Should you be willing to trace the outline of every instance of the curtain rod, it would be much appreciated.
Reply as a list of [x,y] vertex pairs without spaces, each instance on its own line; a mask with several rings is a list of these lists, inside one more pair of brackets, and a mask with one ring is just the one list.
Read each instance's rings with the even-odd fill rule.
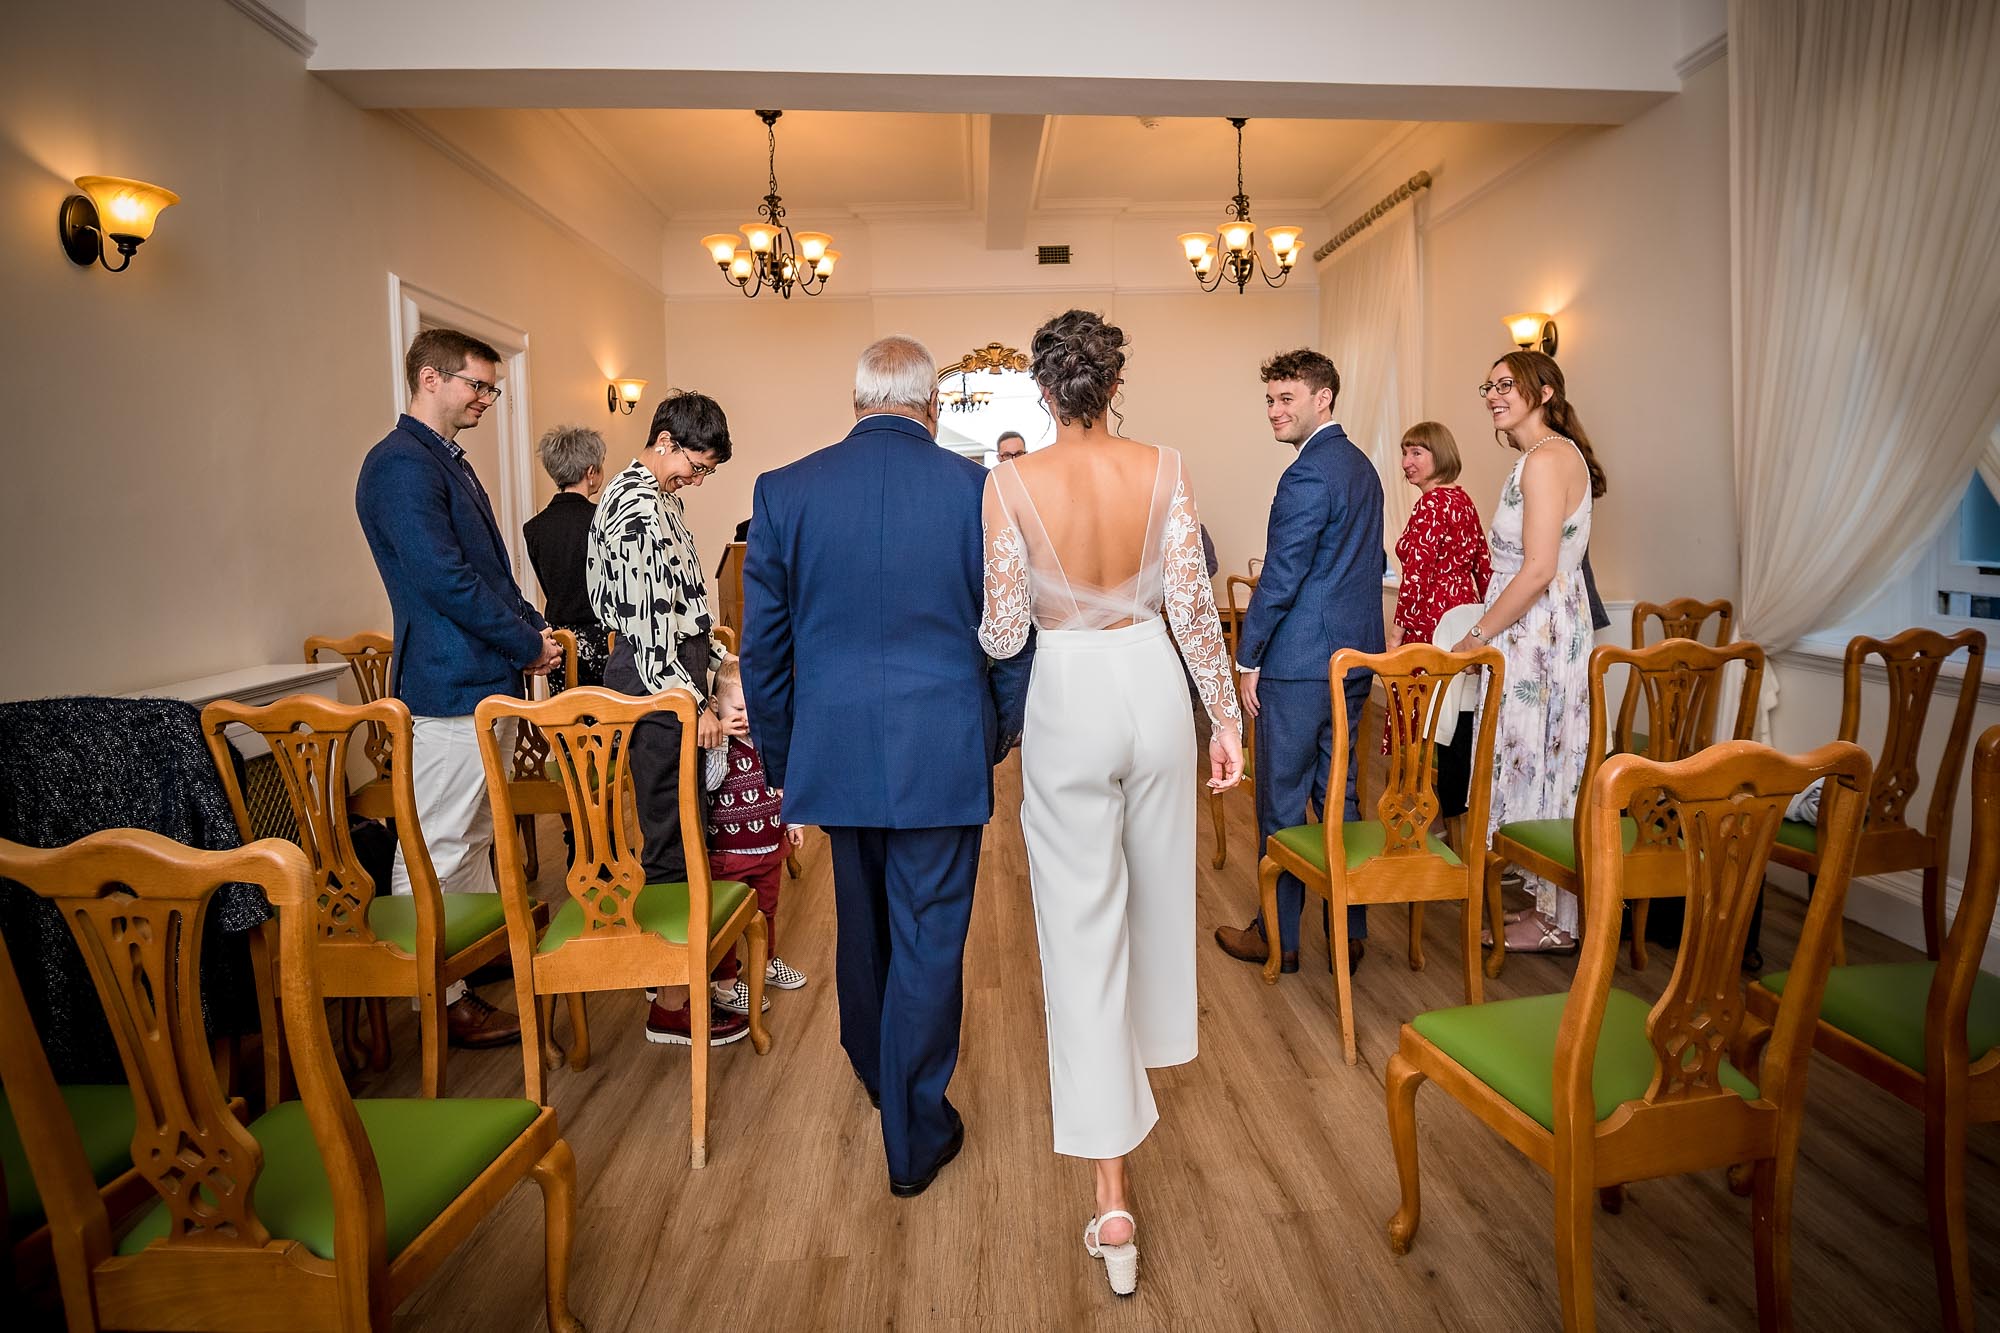
[[1337,235],[1314,252],[1313,257],[1316,262],[1322,260],[1342,245],[1357,235],[1398,204],[1414,196],[1415,192],[1431,187],[1432,179],[1428,171],[1420,171],[1351,223]]

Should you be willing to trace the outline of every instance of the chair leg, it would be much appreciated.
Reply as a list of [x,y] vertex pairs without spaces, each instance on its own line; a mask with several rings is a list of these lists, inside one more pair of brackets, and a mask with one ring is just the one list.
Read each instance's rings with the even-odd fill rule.
[[1277,919],[1276,891],[1279,869],[1268,857],[1260,861],[1259,874],[1260,909],[1267,939],[1268,953],[1263,975],[1267,985],[1275,985],[1280,974],[1281,958],[1279,925]]
[[1966,1143],[1968,1123],[1965,1077],[1959,1072],[1950,1078],[1933,1076],[1927,1088],[1925,1149],[1928,1217],[1943,1324],[1952,1333],[1973,1329],[1975,1316],[1966,1221]]
[[1228,852],[1226,822],[1226,806],[1221,793],[1211,792],[1208,799],[1212,820],[1215,848],[1211,863],[1213,869],[1222,869],[1226,865]]
[[1485,893],[1490,921],[1488,928],[1494,942],[1485,959],[1484,970],[1487,978],[1498,978],[1504,966],[1506,949],[1504,912],[1501,883],[1502,862],[1496,857],[1489,855],[1486,859],[1486,874]]
[[420,982],[419,1009],[421,1084],[421,1096],[430,1100],[445,1096],[445,1074],[448,1022],[444,1000],[444,989],[432,976],[425,985]]
[[1946,935],[1945,904],[1942,865],[1931,865],[1922,870],[1922,907],[1924,915],[1925,944],[1927,957],[1934,962],[1940,959],[1942,946]]
[[761,911],[753,913],[748,928],[750,951],[749,1004],[748,1020],[753,1048],[759,1056],[769,1052],[771,1040],[762,1011],[762,1003],[765,985],[765,971],[769,956],[767,919]]
[[382,1072],[388,1069],[391,1061],[391,1050],[387,1024],[387,1002],[381,997],[371,997],[365,1001],[370,1030],[369,1068],[374,1072]]
[[569,1280],[575,1228],[575,1165],[573,1153],[566,1140],[558,1138],[530,1171],[542,1193],[545,1217],[546,1313],[550,1333],[584,1333],[584,1326],[569,1307]]
[[1409,912],[1408,964],[1411,971],[1422,972],[1425,966],[1423,942],[1424,902],[1414,901],[1408,904]]
[[1752,1208],[1753,1248],[1758,1300],[1759,1327],[1766,1333],[1792,1329],[1790,1229],[1792,1197],[1790,1155],[1781,1153],[1781,1157],[1760,1159],[1752,1165]]
[[1420,1221],[1419,1165],[1415,1113],[1415,1097],[1427,1077],[1398,1050],[1388,1061],[1385,1081],[1387,1114],[1401,1190],[1400,1206],[1387,1225],[1391,1251],[1398,1255],[1408,1254]]
[[517,820],[524,845],[526,874],[530,882],[539,876],[538,842],[535,817],[531,815],[520,815]]
[[566,996],[568,1013],[572,1030],[572,1039],[568,1054],[568,1062],[571,1069],[577,1071],[585,1070],[590,1063],[591,1051],[587,1024],[586,995],[581,992],[571,992]]
[[1468,877],[1467,894],[1461,904],[1462,944],[1462,963],[1467,1004],[1483,1003],[1483,971],[1480,951],[1481,895],[1477,881]]
[[524,1004],[517,1020],[521,1023],[521,1047],[524,1064],[524,1094],[527,1099],[541,1105],[547,1105],[547,1080],[550,1040],[549,1021],[554,997],[536,993],[530,1003]]
[[1345,904],[1333,901],[1331,915],[1333,937],[1331,943],[1333,969],[1335,974],[1337,1001],[1341,1018],[1344,1059],[1349,1066],[1358,1065],[1358,1057],[1352,996],[1352,981],[1349,965],[1349,940],[1347,914]]
[[274,917],[250,933],[249,943],[259,1013],[265,1104],[267,1110],[276,1107],[282,1098],[284,1075],[288,1062],[285,1055],[285,1038],[277,986],[276,962],[278,955],[277,923]]
[[1558,1143],[1554,1185],[1556,1269],[1565,1333],[1590,1333],[1594,1328],[1594,1304],[1592,1236],[1597,1193],[1579,1166],[1566,1158],[1562,1145]]
[[1630,953],[1631,963],[1635,971],[1644,971],[1648,964],[1648,954],[1645,937],[1650,899],[1639,898],[1632,901]]
[[[710,1019],[712,1004],[709,983],[705,975],[699,978],[690,977],[689,998],[691,1052],[691,1138],[690,1165],[692,1169],[700,1169],[706,1166],[706,1135],[707,1117]],[[754,1010],[759,1006],[754,1002],[750,1007]]]

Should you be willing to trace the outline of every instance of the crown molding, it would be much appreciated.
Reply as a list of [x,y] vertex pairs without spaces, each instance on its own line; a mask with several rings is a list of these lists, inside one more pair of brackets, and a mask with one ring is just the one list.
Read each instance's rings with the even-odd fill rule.
[[611,147],[570,108],[548,109],[545,114],[562,125],[594,154],[605,169],[623,182],[653,212],[656,222],[664,227],[672,215],[653,195],[624,169]]
[[1427,127],[1428,122],[1409,122],[1397,131],[1386,136],[1368,153],[1348,171],[1328,187],[1311,207],[1325,213],[1348,191],[1356,186],[1379,168],[1391,154],[1403,148],[1414,136]]
[[309,59],[317,49],[317,40],[299,29],[259,0],[227,0],[228,4],[271,34],[302,57]]
[[1445,223],[1558,150],[1570,144],[1586,132],[1607,127],[1573,125],[1520,158],[1469,193],[1442,209],[1430,212],[1423,220],[1422,230],[1429,231]]
[[1677,75],[1683,82],[1725,55],[1727,50],[1727,33],[1726,29],[1675,61],[1674,69]]
[[614,269],[663,299],[667,296],[658,278],[641,273],[595,240],[584,234],[485,163],[438,133],[406,110],[392,109],[381,112],[421,141],[531,215],[540,220]]

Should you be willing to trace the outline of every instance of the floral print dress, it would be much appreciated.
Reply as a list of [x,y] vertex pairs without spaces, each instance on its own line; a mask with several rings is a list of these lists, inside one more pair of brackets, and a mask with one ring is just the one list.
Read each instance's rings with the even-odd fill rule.
[[[1574,817],[1586,754],[1588,729],[1588,660],[1594,634],[1581,563],[1590,538],[1592,501],[1588,491],[1562,526],[1557,571],[1541,597],[1512,625],[1494,635],[1493,644],[1505,655],[1506,679],[1496,733],[1488,838],[1501,825],[1515,821]],[[1522,539],[1525,506],[1520,486],[1525,453],[1504,485],[1489,536],[1493,575],[1484,603],[1490,608],[1522,568],[1525,554]],[[1525,878],[1540,913],[1567,934],[1577,934],[1577,897],[1532,874]]]

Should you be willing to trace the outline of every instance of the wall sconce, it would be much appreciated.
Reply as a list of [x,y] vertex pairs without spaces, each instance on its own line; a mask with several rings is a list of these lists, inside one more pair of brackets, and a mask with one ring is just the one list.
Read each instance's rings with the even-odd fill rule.
[[1522,312],[1507,316],[1503,321],[1513,342],[1523,350],[1529,350],[1539,342],[1540,350],[1551,357],[1555,356],[1558,344],[1558,329],[1551,315],[1540,312]]
[[[123,272],[139,245],[151,236],[160,210],[179,202],[179,196],[170,190],[141,181],[105,176],[84,176],[74,182],[84,193],[66,197],[59,211],[59,234],[64,252],[73,263],[86,267],[95,261],[111,272]],[[105,255],[108,240],[123,258],[117,267],[112,267]]]
[[636,378],[624,378],[613,381],[607,385],[607,406],[609,411],[629,415],[634,411],[649,381]]

